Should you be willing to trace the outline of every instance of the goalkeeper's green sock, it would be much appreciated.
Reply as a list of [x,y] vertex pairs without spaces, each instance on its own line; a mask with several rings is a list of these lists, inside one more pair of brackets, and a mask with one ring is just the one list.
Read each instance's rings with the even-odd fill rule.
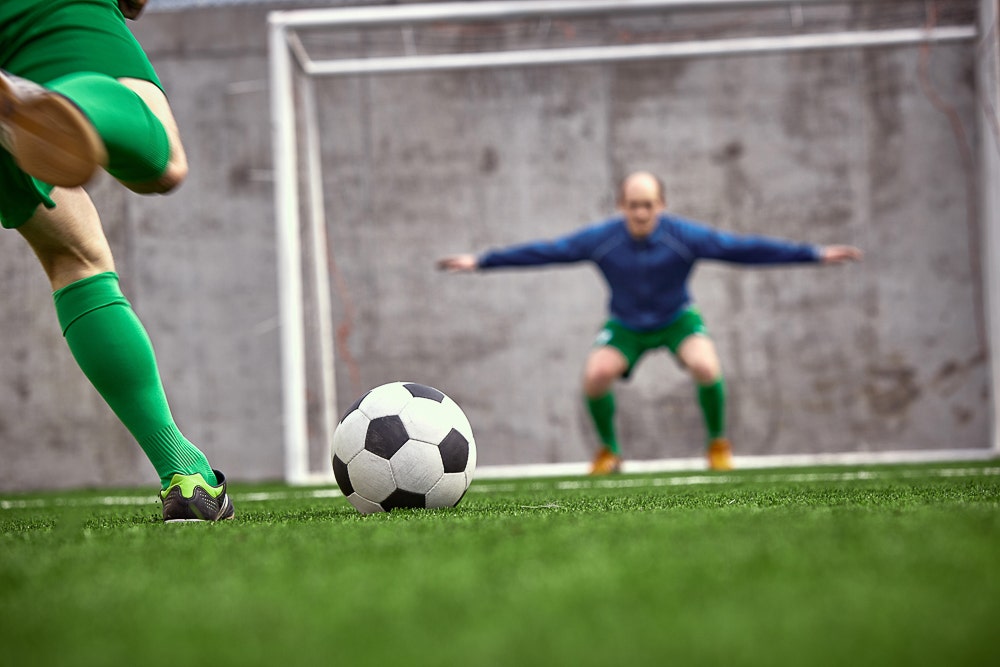
[[89,72],[70,74],[46,83],[45,86],[69,98],[84,112],[99,134],[108,152],[108,173],[122,181],[139,183],[155,180],[164,174],[170,155],[169,138],[162,124],[137,94],[110,76]]
[[131,306],[121,291],[117,273],[106,272],[77,281],[56,291],[54,297],[57,315],[69,348],[83,372],[143,449],[160,478],[162,487],[166,488],[174,473],[189,474],[200,473],[210,485],[218,484],[205,455],[182,435],[174,422],[162,385],[151,341]]
[[697,390],[698,401],[701,408],[706,428],[708,442],[725,436],[725,412],[726,394],[724,381],[721,377],[713,383],[708,385],[698,385]]
[[613,392],[609,392],[598,398],[586,397],[586,404],[600,440],[614,455],[619,455],[619,447],[614,426],[614,418],[616,406]]

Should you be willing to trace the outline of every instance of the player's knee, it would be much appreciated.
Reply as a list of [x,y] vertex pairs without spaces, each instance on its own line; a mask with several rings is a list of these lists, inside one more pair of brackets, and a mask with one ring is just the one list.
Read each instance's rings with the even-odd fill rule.
[[186,180],[188,173],[188,167],[186,163],[177,164],[172,162],[168,166],[160,180],[163,188],[162,193],[170,192],[178,187]]
[[606,367],[588,369],[584,377],[583,388],[586,395],[591,398],[599,397],[605,394],[611,387],[620,375],[612,369]]
[[713,383],[721,377],[721,370],[717,364],[707,360],[700,360],[688,365],[689,371],[693,379],[699,384],[705,385]]
[[151,181],[137,182],[130,182],[122,181],[120,182],[132,191],[138,194],[166,194],[174,190],[182,184],[188,175],[188,168],[185,162],[177,163],[171,162],[160,176],[156,179]]

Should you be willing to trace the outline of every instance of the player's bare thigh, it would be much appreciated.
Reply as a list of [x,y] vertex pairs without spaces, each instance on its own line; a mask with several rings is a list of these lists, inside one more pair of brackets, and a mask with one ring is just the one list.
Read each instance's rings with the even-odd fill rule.
[[78,280],[100,273],[114,270],[113,257],[96,209],[88,194],[81,188],[55,188],[50,195],[57,206],[52,210],[40,205],[33,216],[18,230],[35,252],[50,281],[53,291]]
[[677,352],[677,357],[698,384],[709,384],[721,377],[721,365],[715,345],[708,336],[701,334],[693,334],[684,339],[679,346]]
[[163,193],[169,192],[181,184],[188,174],[188,165],[179,130],[171,108],[165,95],[159,87],[148,81],[132,78],[122,78],[118,80],[139,96],[163,125],[167,133],[171,150],[169,161],[166,169],[161,177],[154,181],[143,183],[122,183],[129,189],[140,194]]
[[615,381],[622,377],[628,368],[628,361],[621,351],[614,347],[608,346],[601,346],[593,349],[586,360],[584,372],[584,392],[588,397],[595,398],[602,396],[609,391]]

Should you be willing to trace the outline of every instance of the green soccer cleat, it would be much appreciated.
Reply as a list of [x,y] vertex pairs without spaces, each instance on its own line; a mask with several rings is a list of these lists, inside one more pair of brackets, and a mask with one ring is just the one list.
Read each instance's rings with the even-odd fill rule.
[[234,518],[234,507],[227,493],[225,477],[219,470],[213,470],[219,483],[218,487],[209,485],[200,474],[186,475],[174,474],[168,487],[160,492],[163,509],[163,519],[165,523],[196,521],[216,521]]

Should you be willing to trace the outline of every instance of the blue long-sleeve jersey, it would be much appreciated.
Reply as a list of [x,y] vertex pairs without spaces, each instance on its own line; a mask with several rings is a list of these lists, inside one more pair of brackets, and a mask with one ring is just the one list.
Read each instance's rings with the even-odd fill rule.
[[609,316],[634,331],[650,331],[664,327],[673,322],[692,301],[688,288],[688,280],[696,262],[703,259],[757,265],[811,262],[820,261],[820,251],[817,246],[792,242],[776,238],[728,233],[672,215],[660,214],[656,229],[647,237],[638,241],[629,234],[623,216],[615,217],[586,227],[562,237],[489,250],[478,258],[478,268],[521,267],[590,261],[599,268],[610,290]]

